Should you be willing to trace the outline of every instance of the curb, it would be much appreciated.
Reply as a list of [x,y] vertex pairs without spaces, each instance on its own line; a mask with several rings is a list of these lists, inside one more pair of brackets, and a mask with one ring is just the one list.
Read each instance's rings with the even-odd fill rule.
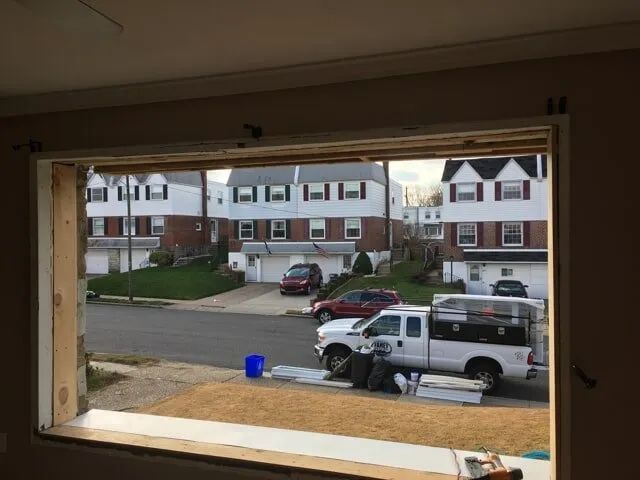
[[103,302],[99,301],[87,300],[85,304],[96,304],[100,305],[121,306],[132,307],[155,308],[164,308],[170,305],[158,305],[142,304],[130,303],[108,302]]
[[284,313],[280,315],[283,316],[288,316],[293,317],[304,318],[313,319],[313,317],[309,315],[305,315],[300,313]]

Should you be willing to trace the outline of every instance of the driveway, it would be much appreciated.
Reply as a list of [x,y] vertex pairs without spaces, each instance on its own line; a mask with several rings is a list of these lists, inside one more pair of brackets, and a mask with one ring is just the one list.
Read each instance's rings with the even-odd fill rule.
[[237,313],[267,315],[283,315],[289,310],[297,310],[309,306],[309,301],[313,296],[295,294],[289,295],[280,295],[279,285],[274,283],[250,283],[243,287],[211,297],[172,305],[166,308],[175,309],[205,311],[219,310],[228,313]]

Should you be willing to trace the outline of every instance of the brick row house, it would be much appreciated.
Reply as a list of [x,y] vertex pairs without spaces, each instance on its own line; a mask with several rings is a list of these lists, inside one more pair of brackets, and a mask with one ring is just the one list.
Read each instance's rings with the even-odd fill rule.
[[[246,271],[246,281],[277,282],[292,264],[307,262],[319,263],[326,280],[331,275],[349,271],[358,252],[363,251],[368,253],[375,267],[379,262],[390,257],[386,216],[388,208],[392,226],[391,245],[399,247],[402,241],[402,186],[391,179],[389,187],[389,202],[385,202],[386,180],[383,167],[375,163],[333,164],[330,169],[322,165],[312,165],[232,170],[227,184],[231,201],[229,208],[230,230],[229,261],[232,268]],[[321,255],[316,247],[324,251]]]
[[465,282],[468,294],[491,294],[491,284],[498,280],[519,280],[528,286],[529,297],[548,298],[547,261],[547,220],[548,212],[546,158],[543,154],[528,156],[450,160],[445,163],[442,179],[443,192],[444,228],[444,253],[443,276],[445,281],[461,279]]
[[[99,274],[126,271],[128,267],[128,232],[131,227],[132,243],[132,266],[135,270],[149,265],[148,259],[151,252],[160,249],[172,251],[178,256],[188,253],[197,253],[218,242],[221,237],[227,234],[228,224],[228,194],[226,185],[206,180],[206,171],[132,175],[129,176],[130,192],[126,191],[126,176],[99,174],[89,174],[87,189],[88,251],[86,255],[87,274]],[[131,199],[131,226],[127,218],[127,194]]]

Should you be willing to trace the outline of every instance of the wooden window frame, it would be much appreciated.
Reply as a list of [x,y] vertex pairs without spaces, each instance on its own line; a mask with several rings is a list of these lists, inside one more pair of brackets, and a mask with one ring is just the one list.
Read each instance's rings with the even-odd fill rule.
[[[34,442],[46,445],[64,445],[64,440],[101,446],[108,455],[112,454],[114,444],[124,448],[138,447],[152,454],[159,450],[188,460],[195,452],[205,458],[251,465],[258,463],[298,469],[385,478],[406,474],[406,470],[369,464],[356,466],[350,462],[305,455],[277,454],[273,452],[231,448],[158,438],[150,438],[65,426],[77,414],[77,378],[76,335],[77,273],[76,164],[97,166],[105,173],[135,173],[147,171],[172,171],[186,164],[176,156],[191,153],[188,146],[172,146],[173,150],[152,167],[139,159],[153,152],[162,152],[165,146],[156,146],[35,154],[31,156],[34,190],[38,197],[32,210],[38,242],[34,242],[32,267],[35,281],[32,315],[37,374],[37,403],[34,408]],[[362,156],[358,148],[378,148],[382,141],[398,143],[405,137],[421,141],[421,157],[434,141],[439,148],[432,147],[443,157],[454,158],[478,154],[503,153],[515,148],[520,153],[531,153],[531,145],[536,133],[545,132],[550,200],[548,221],[549,261],[550,364],[551,438],[551,478],[570,478],[571,387],[569,319],[570,311],[568,279],[570,258],[569,238],[570,198],[567,186],[570,177],[569,158],[569,115],[557,115],[531,118],[438,125],[409,129],[380,129],[346,133],[338,132],[327,140],[327,145],[347,151],[339,161],[353,160],[348,154]],[[536,132],[521,144],[513,140],[503,150],[495,151],[495,139],[492,147],[484,147],[480,140],[488,135],[503,135],[505,142],[518,136],[519,132]],[[256,147],[259,155],[251,156],[250,148],[238,155],[234,165],[251,166],[264,164],[268,154]],[[313,137],[299,136],[265,140],[261,146],[281,145],[285,148],[313,142]],[[199,144],[198,151],[207,159],[191,160],[188,170],[202,170],[204,160],[212,166],[216,161],[215,154],[207,155],[206,148]],[[444,137],[465,140],[458,151],[455,146],[442,147],[440,140]],[[321,153],[314,152],[315,162],[326,160],[333,153],[326,149]],[[286,164],[289,160],[283,155],[274,164]],[[469,137],[479,143],[476,148],[470,148]],[[442,475],[426,475],[418,478],[442,478]],[[414,159],[405,151],[401,159]],[[561,324],[554,319],[560,316],[566,320]],[[557,268],[561,257],[563,269]],[[390,147],[384,154],[393,155]]]

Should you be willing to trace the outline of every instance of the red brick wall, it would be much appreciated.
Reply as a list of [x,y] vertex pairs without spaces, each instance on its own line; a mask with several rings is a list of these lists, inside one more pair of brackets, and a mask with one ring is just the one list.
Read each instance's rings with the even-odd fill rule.
[[[502,243],[500,237],[503,234],[500,228],[498,232],[496,222],[483,222],[483,240],[482,245],[478,244],[477,247],[467,247],[470,248],[518,248],[547,249],[547,221],[530,221],[529,245],[526,247],[504,247],[500,245]],[[452,246],[451,237],[455,238],[457,232],[453,231],[453,223],[444,223],[444,241],[443,252],[446,258],[453,255],[455,261],[462,261],[463,257],[463,247]]]

